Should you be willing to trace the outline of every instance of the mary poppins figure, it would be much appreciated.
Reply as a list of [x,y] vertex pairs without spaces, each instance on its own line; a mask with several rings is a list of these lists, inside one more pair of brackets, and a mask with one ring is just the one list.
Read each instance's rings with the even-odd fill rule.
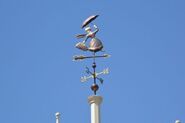
[[[86,34],[82,34],[75,36],[78,38],[86,38],[81,42],[77,43],[75,47],[81,50],[86,51],[97,52],[102,50],[103,46],[102,42],[96,37],[96,33],[100,30],[99,29],[95,24],[94,26],[93,24],[94,30],[93,32],[90,26],[87,26],[94,20],[99,16],[97,15],[93,15],[91,16],[84,21],[82,25],[82,28],[86,28],[85,29]],[[88,47],[86,46],[86,42],[90,37],[91,39]]]

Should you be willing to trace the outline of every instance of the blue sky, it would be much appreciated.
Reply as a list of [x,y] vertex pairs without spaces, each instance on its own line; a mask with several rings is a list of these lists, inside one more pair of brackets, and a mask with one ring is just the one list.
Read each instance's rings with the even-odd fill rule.
[[121,0],[107,1],[71,0],[0,0],[0,98],[0,123],[55,123],[55,118],[54,114],[58,111],[61,112],[61,123],[85,122],[90,122],[90,108],[87,102],[87,97],[92,94],[89,88],[92,82],[80,83],[80,77],[84,75],[85,66],[91,66],[92,61],[72,62],[72,55],[81,54],[89,55],[91,53],[86,53],[74,48],[75,44],[80,40],[76,39],[74,35],[85,32],[80,27],[84,19],[93,14],[98,14],[100,15],[95,22],[99,27],[101,31],[96,36],[103,41],[106,53],[112,54],[110,59],[97,59],[97,70],[100,71],[106,67],[110,67],[110,74],[103,77],[104,79],[104,84],[100,86],[98,94],[104,97],[101,109],[102,117],[102,123],[173,123],[177,118],[185,123],[185,100],[184,96],[185,92],[185,31],[185,0],[133,0],[125,1]]

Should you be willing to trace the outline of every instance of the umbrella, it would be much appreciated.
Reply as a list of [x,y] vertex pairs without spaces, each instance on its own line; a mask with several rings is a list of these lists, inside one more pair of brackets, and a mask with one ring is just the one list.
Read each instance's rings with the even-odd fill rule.
[[98,17],[100,15],[93,15],[89,17],[83,22],[82,27],[83,28],[86,26]]

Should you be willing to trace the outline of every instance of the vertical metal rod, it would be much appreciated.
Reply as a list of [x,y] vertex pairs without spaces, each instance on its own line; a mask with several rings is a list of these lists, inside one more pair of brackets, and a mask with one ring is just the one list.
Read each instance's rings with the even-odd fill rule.
[[[93,54],[94,58],[93,56],[93,63],[92,68],[93,66],[93,73],[94,83],[96,86],[96,68],[95,55],[95,51]],[[94,92],[95,96],[96,94],[96,89]]]

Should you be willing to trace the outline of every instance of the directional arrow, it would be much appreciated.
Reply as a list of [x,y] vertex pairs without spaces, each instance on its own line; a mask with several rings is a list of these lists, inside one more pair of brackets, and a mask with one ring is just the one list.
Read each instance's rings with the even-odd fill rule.
[[84,59],[95,58],[103,58],[101,57],[106,58],[110,57],[110,55],[108,54],[102,54],[104,55],[96,56],[87,56],[81,55],[73,56],[73,61],[84,60]]
[[[98,77],[99,76],[102,74],[108,74],[109,73],[109,69],[107,68],[105,69],[101,72],[97,73],[95,73],[95,78],[96,78],[102,83],[103,83],[103,79]],[[94,78],[94,77],[93,73],[91,73],[87,67],[86,66],[87,70],[86,72],[89,74],[91,74],[90,76],[85,76],[81,77],[81,82],[85,82],[90,79],[93,78]]]

